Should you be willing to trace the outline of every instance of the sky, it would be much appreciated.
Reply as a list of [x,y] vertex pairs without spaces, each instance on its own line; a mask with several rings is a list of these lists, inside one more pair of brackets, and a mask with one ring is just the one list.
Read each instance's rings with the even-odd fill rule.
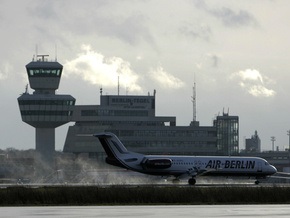
[[[275,145],[281,150],[289,147],[289,137],[286,132],[290,129],[290,27],[290,0],[180,0],[119,0],[61,0],[57,1],[43,0],[0,0],[0,26],[1,30],[0,43],[1,50],[0,55],[0,126],[1,132],[0,149],[13,148],[23,150],[35,148],[35,129],[21,120],[17,99],[25,90],[28,80],[25,67],[32,59],[34,54],[48,54],[51,60],[56,60],[65,67],[57,94],[69,94],[76,98],[76,105],[99,105],[100,87],[104,94],[116,95],[118,91],[118,76],[120,85],[120,95],[146,95],[156,90],[156,116],[176,116],[177,126],[188,126],[193,118],[193,84],[196,83],[196,116],[201,126],[212,126],[213,119],[224,112],[239,117],[240,150],[245,148],[245,138],[250,138],[256,130],[261,140],[262,150],[272,150],[271,135],[276,137]],[[69,124],[56,128],[56,150],[62,150]],[[34,91],[29,87],[29,94]]]

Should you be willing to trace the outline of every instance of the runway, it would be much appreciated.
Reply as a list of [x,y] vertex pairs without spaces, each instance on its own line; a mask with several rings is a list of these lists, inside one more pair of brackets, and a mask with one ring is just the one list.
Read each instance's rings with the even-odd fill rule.
[[28,187],[26,188],[49,187],[78,186],[80,187],[85,186],[89,186],[108,187],[112,186],[131,187],[144,187],[148,186],[161,187],[227,187],[273,187],[271,186],[280,187],[290,187],[290,173],[277,173],[273,176],[266,179],[259,179],[260,182],[257,186],[255,183],[256,179],[252,178],[236,178],[216,177],[202,176],[197,178],[197,183],[193,186],[188,184],[187,178],[181,179],[177,181],[172,177],[164,178],[162,177],[146,175],[130,171],[118,171],[112,172],[96,171],[87,176],[81,181],[76,182],[72,181],[64,181],[61,179],[57,179],[52,182],[31,182],[27,180],[6,179],[0,180],[0,188],[15,187]]
[[136,217],[143,218],[147,217],[154,218],[165,217],[170,218],[181,217],[185,218],[198,217],[223,218],[234,217],[238,218],[253,217],[269,217],[273,218],[288,217],[290,213],[289,205],[285,204],[280,204],[276,205],[270,204],[263,205],[258,204],[254,205],[174,205],[152,206],[154,205],[144,206],[80,206],[58,207],[60,206],[48,207],[50,206],[40,207],[0,207],[0,217],[10,217],[15,218],[20,217],[24,218],[33,217],[47,218],[54,217],[64,218],[69,217],[108,217],[112,218],[127,217]]

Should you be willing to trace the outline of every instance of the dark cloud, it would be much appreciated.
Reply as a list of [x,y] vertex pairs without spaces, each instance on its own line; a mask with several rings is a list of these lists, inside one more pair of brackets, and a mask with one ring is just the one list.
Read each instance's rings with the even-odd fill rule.
[[[110,38],[116,38],[126,43],[134,45],[138,44],[140,41],[144,41],[155,44],[153,38],[150,33],[149,29],[146,25],[146,17],[135,11],[128,10],[128,13],[123,14],[121,10],[113,10],[118,8],[118,3],[102,1],[88,1],[85,5],[79,4],[73,1],[71,2],[64,2],[44,1],[36,6],[34,6],[29,9],[29,13],[35,16],[37,21],[36,24],[41,30],[41,25],[45,23],[45,29],[49,25],[50,31],[65,32],[69,35],[86,36],[90,35],[103,36]],[[58,26],[62,26],[62,29],[56,29],[57,27],[48,24],[55,22],[59,24]]]
[[210,8],[206,3],[205,1],[201,0],[195,0],[194,3],[195,7],[202,10],[215,17],[222,21],[223,24],[228,27],[229,27],[250,26],[248,25],[256,26],[258,22],[257,21],[252,14],[245,10],[240,10],[236,12],[230,8],[226,7],[224,7],[217,9]]
[[212,63],[212,67],[217,68],[219,65],[220,59],[217,55],[213,54],[212,54],[208,57],[210,57]]
[[53,19],[57,19],[58,17],[58,9],[55,5],[54,1],[45,1],[45,0],[35,4],[33,4],[27,5],[28,11],[32,16],[36,18],[35,22],[38,19],[44,20]]
[[203,39],[207,41],[209,41],[210,38],[212,34],[211,28],[209,26],[205,25],[199,25],[189,24],[185,24],[179,28],[179,32],[184,35],[194,38],[198,38]]
[[210,10],[209,12],[216,17],[222,21],[225,26],[234,27],[242,26],[255,25],[257,24],[257,22],[253,16],[251,14],[244,10],[241,10],[237,12],[235,12],[232,10],[228,8],[223,7],[223,8],[216,10]]
[[134,45],[138,44],[139,42],[143,40],[149,43],[149,44],[153,43],[154,45],[154,40],[149,30],[146,26],[145,22],[146,18],[141,15],[135,14],[125,18],[121,17],[116,17],[109,19],[102,18],[98,19],[96,19],[97,25],[95,30],[96,30],[98,34],[117,38],[127,43]]

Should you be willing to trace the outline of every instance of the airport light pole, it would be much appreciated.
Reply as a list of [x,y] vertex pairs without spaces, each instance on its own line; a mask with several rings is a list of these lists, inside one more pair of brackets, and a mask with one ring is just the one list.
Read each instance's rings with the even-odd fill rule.
[[[290,129],[289,131],[288,129],[287,134],[289,137],[289,143],[288,154],[289,156],[290,148]],[[289,164],[290,162],[290,157],[289,159]]]
[[274,151],[274,143],[276,140],[275,136],[273,136],[271,137],[272,145],[272,151]]
[[289,137],[289,146],[288,150],[290,153],[290,129],[289,131],[288,129],[287,134]]

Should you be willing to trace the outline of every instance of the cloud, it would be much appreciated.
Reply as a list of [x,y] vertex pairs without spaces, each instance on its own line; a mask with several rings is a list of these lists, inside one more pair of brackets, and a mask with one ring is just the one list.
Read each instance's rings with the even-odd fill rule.
[[167,72],[161,67],[157,67],[156,69],[151,69],[149,72],[149,76],[155,81],[162,87],[165,88],[178,89],[184,86],[185,85],[183,81]]
[[120,86],[126,87],[130,87],[130,91],[141,92],[142,90],[138,83],[139,76],[132,70],[129,62],[125,61],[119,57],[112,57],[106,58],[101,54],[93,51],[89,45],[83,45],[82,48],[83,52],[79,54],[77,58],[67,61],[65,64],[66,73],[63,75],[69,76],[70,74],[74,74],[80,76],[83,80],[88,82],[92,84],[96,84],[108,87],[117,87],[118,76],[119,80]]
[[[144,16],[138,15],[133,15],[125,19],[120,22],[112,23],[112,28],[110,28],[115,30],[114,32],[115,36],[126,42],[130,43],[131,45],[135,45],[139,43],[139,42],[143,40],[148,43],[154,45],[154,40],[148,28],[145,24],[145,20]],[[112,31],[109,31],[109,35],[110,33]]]
[[9,72],[13,71],[12,70],[12,67],[10,63],[6,62],[4,62],[0,68],[0,81],[3,80],[7,79],[9,74]]
[[[78,21],[78,25],[80,30],[87,33],[92,34],[96,34],[111,38],[116,38],[131,45],[135,46],[144,41],[151,45],[155,45],[154,39],[150,32],[149,28],[146,24],[147,18],[139,14],[128,14],[126,17],[122,16],[114,15],[107,17],[107,15],[103,16],[100,14],[92,14],[92,16],[90,19],[94,26],[92,27],[86,21],[82,20]],[[71,23],[72,27],[76,24]]]
[[254,69],[246,69],[246,70],[233,73],[230,78],[232,80],[237,80],[240,87],[247,91],[250,94],[255,97],[271,97],[275,95],[276,93],[274,90],[270,89],[265,86],[265,82],[267,84],[271,82],[269,78],[265,77],[266,76],[263,77],[259,71]]
[[[119,76],[119,83],[121,87],[125,87],[131,89],[129,90],[136,93],[140,93],[143,91],[140,85],[139,86],[139,81],[146,79],[153,80],[156,84],[156,85],[166,89],[178,89],[184,86],[186,84],[178,78],[167,72],[160,66],[155,69],[152,69],[140,76],[131,69],[130,63],[124,60],[120,57],[105,57],[101,54],[93,50],[90,45],[82,45],[82,51],[75,59],[69,60],[64,64],[65,72],[64,76],[68,77],[74,75],[78,76],[83,80],[91,84],[94,84],[111,88],[117,87],[118,79]],[[142,57],[137,56],[137,60],[142,61]]]
[[218,68],[221,62],[222,56],[218,54],[213,53],[209,53],[202,57],[202,59],[200,61],[195,63],[195,67],[200,70],[206,68],[210,67],[213,68]]
[[244,10],[240,10],[237,12],[235,12],[229,8],[227,8],[223,7],[223,8],[215,10],[210,10],[210,13],[217,18],[221,19],[225,26],[234,27],[252,25],[256,25],[257,23],[256,19],[249,13],[248,12]]
[[[47,24],[58,22],[58,25],[51,26],[51,36],[52,34],[56,39],[57,37],[53,35],[56,31],[60,36],[73,34],[73,37],[86,37],[92,35],[96,38],[103,36],[107,38],[114,38],[131,45],[137,46],[140,43],[146,42],[152,46],[155,46],[154,38],[150,31],[149,25],[147,24],[150,19],[140,11],[133,9],[132,4],[122,1],[113,1],[99,0],[97,1],[87,1],[81,4],[77,1],[61,1],[57,2],[53,1],[42,1],[28,6],[28,13],[35,17],[33,24],[41,32],[45,31],[50,33],[50,31],[43,28],[43,21]],[[53,28],[58,28],[62,28],[56,30]],[[63,13],[64,10],[67,13]]]
[[219,55],[215,54],[208,54],[207,56],[210,60],[211,61],[211,65],[213,68],[217,68],[218,67],[220,62],[220,58]]
[[258,23],[254,16],[245,10],[240,10],[236,12],[233,10],[227,7],[217,8],[213,9],[208,6],[205,1],[201,0],[195,0],[194,3],[196,8],[200,9],[217,18],[222,21],[223,24],[228,27],[237,27],[241,26],[254,25],[254,27]]
[[268,89],[265,87],[261,85],[255,85],[251,87],[250,88],[248,91],[250,94],[256,97],[270,97],[274,95],[275,95],[275,91]]
[[28,9],[29,13],[32,13],[32,15],[45,20],[51,19],[55,19],[59,18],[58,13],[57,9],[58,10],[59,8],[57,7],[57,3],[56,3],[52,1],[42,1],[37,4],[33,5],[29,5],[27,8],[27,11]]
[[236,73],[243,79],[241,80],[248,80],[257,81],[257,80],[261,82],[262,83],[263,83],[263,79],[262,76],[259,71],[255,70],[248,69],[244,71],[240,71]]
[[204,24],[193,24],[185,23],[179,28],[179,32],[184,35],[195,39],[200,38],[200,39],[204,39],[205,41],[209,41],[210,37],[211,39],[212,33],[211,29],[208,25]]

